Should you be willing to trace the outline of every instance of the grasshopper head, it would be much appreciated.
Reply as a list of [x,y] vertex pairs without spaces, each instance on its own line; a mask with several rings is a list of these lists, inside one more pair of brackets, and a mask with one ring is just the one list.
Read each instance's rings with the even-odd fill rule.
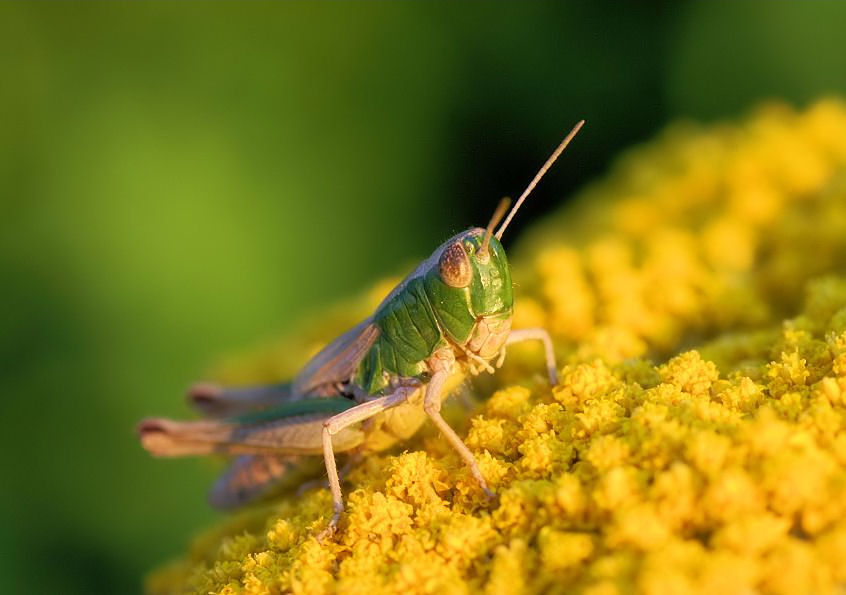
[[481,228],[472,228],[455,236],[443,247],[438,262],[438,272],[444,283],[454,288],[468,288],[474,313],[478,316],[499,313],[509,311],[513,305],[513,292],[508,259],[500,242]]
[[500,202],[486,229],[472,228],[451,238],[436,251],[432,258],[437,258],[439,279],[452,289],[469,290],[473,312],[477,317],[508,312],[513,308],[513,293],[508,260],[500,242],[507,227],[525,199],[584,124],[584,119],[576,124],[543,165],[521,195],[497,231],[492,231],[504,216],[511,201],[506,198]]

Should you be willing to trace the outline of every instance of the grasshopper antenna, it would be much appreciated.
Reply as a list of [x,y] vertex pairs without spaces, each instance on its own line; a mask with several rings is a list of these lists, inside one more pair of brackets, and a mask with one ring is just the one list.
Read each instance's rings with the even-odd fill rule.
[[579,131],[586,121],[580,120],[567,135],[564,139],[540,169],[519,198],[503,223],[497,231],[495,235],[497,240],[501,240],[503,233],[526,198],[532,191],[540,180],[564,150],[572,139]]
[[504,197],[499,203],[486,229],[481,247],[478,254],[483,258],[487,257],[488,248],[491,236],[492,236],[494,227],[500,222],[509,206],[511,202],[510,197]]

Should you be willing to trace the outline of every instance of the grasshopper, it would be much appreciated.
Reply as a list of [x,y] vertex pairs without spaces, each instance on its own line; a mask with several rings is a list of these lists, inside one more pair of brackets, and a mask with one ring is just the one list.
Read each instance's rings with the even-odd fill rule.
[[447,379],[462,367],[475,375],[503,365],[506,346],[525,341],[542,342],[550,384],[557,385],[557,371],[551,338],[544,328],[512,330],[513,292],[508,261],[500,239],[522,203],[584,124],[578,122],[539,170],[494,234],[494,230],[510,204],[507,198],[500,203],[486,228],[471,228],[448,239],[388,294],[372,315],[327,345],[315,355],[289,384],[248,387],[224,387],[201,383],[188,390],[189,399],[207,420],[181,422],[157,418],[141,421],[138,430],[143,447],[157,457],[223,453],[237,457],[213,486],[209,498],[213,507],[234,508],[258,498],[304,455],[323,455],[333,502],[333,515],[318,540],[335,534],[344,507],[335,452],[358,454],[382,450],[414,434],[428,417],[468,466],[484,494],[494,498],[472,453],[440,414]]

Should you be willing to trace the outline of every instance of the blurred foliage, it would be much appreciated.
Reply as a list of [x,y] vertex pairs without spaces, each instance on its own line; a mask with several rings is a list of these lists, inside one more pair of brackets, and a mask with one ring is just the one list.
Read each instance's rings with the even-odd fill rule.
[[139,589],[142,572],[182,550],[187,537],[213,515],[199,496],[215,471],[207,463],[152,461],[137,445],[132,426],[147,413],[185,415],[181,390],[220,355],[277,336],[312,309],[360,290],[378,275],[401,271],[454,231],[485,220],[499,195],[518,192],[572,122],[585,116],[590,126],[520,216],[515,232],[602,170],[616,153],[677,115],[711,118],[735,114],[764,96],[802,102],[823,93],[846,92],[840,39],[846,7],[838,4],[700,3],[653,4],[636,9],[586,3],[459,4],[15,4],[0,4],[0,378],[4,482],[0,495],[0,592],[128,592]]

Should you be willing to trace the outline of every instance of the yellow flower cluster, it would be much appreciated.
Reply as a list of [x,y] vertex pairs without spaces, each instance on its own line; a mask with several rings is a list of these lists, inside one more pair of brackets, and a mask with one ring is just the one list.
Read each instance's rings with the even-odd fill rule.
[[[301,477],[290,478],[280,497],[243,512],[196,540],[187,556],[149,577],[148,592],[245,593],[586,593],[836,593],[846,588],[846,178],[846,105],[828,99],[799,114],[782,105],[765,106],[741,123],[701,127],[682,122],[623,158],[606,180],[587,189],[574,205],[528,234],[514,261],[518,291],[515,326],[544,326],[552,331],[563,366],[560,385],[550,388],[542,380],[539,353],[531,347],[516,349],[495,379],[499,388],[478,383],[476,393],[485,400],[472,418],[458,411],[457,424],[499,499],[489,503],[454,452],[429,428],[403,447],[408,451],[370,456],[354,469],[345,487],[348,513],[335,540],[321,545],[312,537],[326,522],[332,504],[325,488],[291,496]],[[388,282],[351,308],[332,313],[285,344],[223,365],[223,378],[233,381],[273,379],[290,375],[301,362],[295,345],[318,345],[368,310],[390,286]]]

